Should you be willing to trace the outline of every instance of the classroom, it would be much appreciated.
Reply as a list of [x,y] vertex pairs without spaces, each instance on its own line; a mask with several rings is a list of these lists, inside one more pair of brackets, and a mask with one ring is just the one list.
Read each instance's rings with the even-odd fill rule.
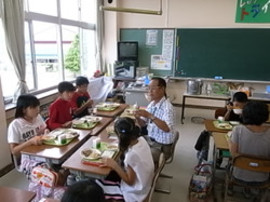
[[[40,114],[52,131],[58,133],[57,128],[50,125],[51,105],[59,96],[59,82],[66,81],[76,88],[76,78],[83,76],[89,80],[87,90],[93,100],[89,105],[89,110],[84,107],[90,119],[81,118],[71,121],[63,140],[56,134],[55,145],[48,140],[46,145],[25,147],[19,153],[36,160],[44,161],[51,166],[56,165],[57,170],[68,170],[77,181],[84,179],[102,179],[110,174],[111,168],[99,168],[100,164],[82,160],[86,147],[114,147],[118,144],[116,136],[108,133],[119,117],[131,117],[139,125],[136,108],[147,112],[149,101],[145,94],[156,90],[150,78],[159,77],[165,78],[167,99],[172,105],[174,116],[174,140],[168,144],[173,145],[170,158],[155,164],[155,177],[151,179],[146,200],[136,199],[139,201],[168,202],[203,201],[251,201],[262,197],[265,201],[269,200],[269,191],[255,193],[253,189],[247,193],[239,186],[231,191],[229,186],[225,186],[226,168],[233,160],[229,133],[237,128],[235,120],[226,119],[226,112],[238,110],[239,106],[232,106],[229,110],[227,105],[230,101],[235,104],[234,96],[239,90],[248,96],[244,103],[261,103],[270,109],[270,62],[269,58],[270,46],[270,13],[267,0],[254,1],[250,0],[132,0],[22,0],[16,0],[9,4],[9,0],[0,0],[0,43],[5,45],[0,47],[0,186],[0,193],[17,193],[23,200],[7,198],[12,201],[29,201],[40,196],[33,191],[27,193],[29,181],[24,173],[18,171],[17,159],[12,154],[7,138],[10,123],[15,120],[16,102],[19,96],[18,92],[28,92],[39,100]],[[195,146],[203,130],[208,132],[207,153],[207,163],[211,163],[211,188],[202,190],[202,198],[192,188],[192,178],[203,153],[199,153]],[[120,54],[121,41],[137,45],[135,62],[122,61]],[[149,109],[148,123],[159,125],[156,110]],[[119,148],[114,150],[105,150],[104,155],[119,159]],[[268,131],[270,119],[269,114],[259,129]],[[8,27],[8,20],[18,17],[14,22],[23,26]],[[121,76],[122,68],[129,75]],[[54,196],[45,197],[50,202]],[[161,174],[169,174],[169,177],[162,177]],[[7,50],[14,52],[12,57]],[[20,52],[25,54],[23,61]],[[71,137],[66,143],[66,136]],[[266,167],[269,174],[269,163]],[[24,36],[20,34],[24,28]],[[179,141],[175,136],[179,133]],[[20,70],[20,65],[26,67]],[[58,141],[64,143],[59,146]],[[87,102],[83,101],[81,107]],[[267,186],[269,190],[269,177]]]

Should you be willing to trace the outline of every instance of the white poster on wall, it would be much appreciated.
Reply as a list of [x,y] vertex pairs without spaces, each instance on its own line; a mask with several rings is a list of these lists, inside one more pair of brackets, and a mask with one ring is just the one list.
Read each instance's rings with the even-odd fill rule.
[[162,70],[170,70],[171,68],[171,61],[165,60],[163,59],[162,55],[151,55],[151,69]]
[[158,31],[159,30],[147,30],[146,33],[146,45],[152,46],[156,46],[157,45]]
[[173,50],[174,34],[174,30],[163,30],[163,40],[162,53],[162,57],[164,61],[165,59],[166,63],[169,63],[170,65],[170,70],[171,68],[171,64],[173,56]]

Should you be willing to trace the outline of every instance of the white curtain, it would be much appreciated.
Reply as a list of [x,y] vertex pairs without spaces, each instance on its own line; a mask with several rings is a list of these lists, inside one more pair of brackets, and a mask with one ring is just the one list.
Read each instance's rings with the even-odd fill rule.
[[24,7],[23,0],[1,0],[2,6],[1,5],[2,18],[2,22],[5,34],[6,46],[8,54],[15,69],[16,74],[18,78],[18,85],[16,90],[14,94],[13,102],[16,103],[17,99],[20,94],[24,94],[28,92],[28,88],[26,84],[25,78],[26,72],[25,51],[24,30]]
[[96,61],[97,69],[103,72],[105,72],[107,71],[105,66],[104,64],[103,53],[103,49],[104,31],[104,12],[99,9],[100,7],[100,6],[104,5],[104,1],[102,0],[97,0],[97,4],[96,2],[97,8],[97,16],[96,33]]

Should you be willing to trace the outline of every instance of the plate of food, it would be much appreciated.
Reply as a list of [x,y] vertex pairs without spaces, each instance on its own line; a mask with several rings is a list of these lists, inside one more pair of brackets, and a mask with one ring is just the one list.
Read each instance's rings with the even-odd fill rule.
[[229,121],[230,124],[234,126],[237,125],[239,125],[241,123],[237,121]]
[[100,122],[102,119],[102,117],[94,116],[85,116],[80,119],[78,120],[86,121],[84,120],[88,121],[95,122]]
[[100,150],[92,148],[88,148],[90,149],[83,149],[80,154],[83,159],[86,160],[97,160],[101,158],[101,154],[102,154]]
[[129,108],[124,111],[126,111],[128,115],[134,115],[134,114],[138,109],[133,108]]
[[97,124],[99,122],[95,122],[84,120],[85,121],[78,120],[80,121],[75,121],[72,123],[72,127],[78,129],[84,129],[88,130],[94,128]]
[[57,138],[56,137],[55,135],[46,134],[48,135],[43,135],[42,138],[43,141],[53,141]]
[[112,111],[116,109],[116,108],[120,106],[120,103],[104,103],[102,104],[96,105],[97,110],[104,111]]
[[218,128],[229,130],[232,129],[232,125],[228,124],[230,123],[225,122],[223,123],[219,123],[217,124]]

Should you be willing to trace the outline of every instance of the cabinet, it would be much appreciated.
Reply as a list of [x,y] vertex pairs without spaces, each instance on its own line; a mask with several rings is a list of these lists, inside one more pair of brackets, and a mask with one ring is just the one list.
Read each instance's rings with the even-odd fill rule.
[[125,89],[125,103],[129,105],[133,105],[137,103],[138,106],[146,106],[150,103],[149,102],[145,97],[145,93],[147,93],[147,92],[146,88],[138,88],[130,87]]

